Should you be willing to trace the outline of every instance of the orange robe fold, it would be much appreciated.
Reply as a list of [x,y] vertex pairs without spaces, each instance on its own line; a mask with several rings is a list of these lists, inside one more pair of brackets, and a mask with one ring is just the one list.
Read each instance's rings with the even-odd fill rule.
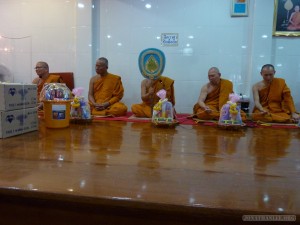
[[40,94],[44,86],[44,84],[49,83],[63,83],[63,82],[62,78],[58,75],[52,75],[50,74],[47,79],[42,81],[42,82],[37,85],[38,99],[40,99]]
[[101,104],[101,103],[110,102],[110,106],[106,109],[101,111],[96,110],[91,104],[91,109],[92,115],[105,115],[122,116],[126,115],[127,110],[127,106],[123,103],[119,101],[123,98],[124,93],[124,89],[122,84],[121,77],[109,73],[109,74],[105,75],[95,82],[93,86],[94,90],[94,96],[95,102]]
[[[175,103],[174,84],[174,80],[171,79],[167,77],[161,76],[160,79],[156,80],[153,87],[155,95],[153,96],[153,100],[151,101],[143,102],[139,104],[134,104],[130,107],[133,113],[136,117],[144,117],[151,118],[152,116],[151,114],[153,106],[157,103],[160,99],[156,94],[159,90],[164,89],[167,91],[166,98],[171,102],[174,107]],[[148,92],[148,89],[145,91]]]
[[196,114],[198,119],[207,120],[218,120],[220,115],[220,111],[223,105],[226,104],[229,98],[229,94],[234,92],[233,91],[233,85],[231,81],[225,79],[221,79],[218,87],[208,94],[205,100],[205,104],[213,111],[211,113],[207,113],[202,109],[198,103],[195,104],[193,110],[193,114]]
[[252,119],[257,121],[270,122],[289,122],[292,113],[296,112],[293,99],[290,90],[286,84],[284,79],[278,78],[274,78],[269,86],[259,91],[259,96],[262,107],[270,113],[264,115],[254,106],[253,112]]

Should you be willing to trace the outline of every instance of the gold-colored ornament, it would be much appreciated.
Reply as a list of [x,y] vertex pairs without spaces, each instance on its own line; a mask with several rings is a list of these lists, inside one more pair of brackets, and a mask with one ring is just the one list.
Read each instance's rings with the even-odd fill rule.
[[151,73],[155,72],[158,68],[158,63],[154,56],[151,55],[148,60],[147,59],[146,66],[147,70],[151,72]]

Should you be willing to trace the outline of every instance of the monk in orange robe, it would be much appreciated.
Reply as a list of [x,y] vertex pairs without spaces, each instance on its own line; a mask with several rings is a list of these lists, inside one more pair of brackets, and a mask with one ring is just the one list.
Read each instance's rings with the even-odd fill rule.
[[273,65],[267,64],[262,67],[261,71],[261,75],[264,79],[252,86],[253,94],[255,106],[253,110],[252,119],[257,121],[270,122],[297,122],[299,119],[299,115],[296,111],[293,100],[290,90],[286,84],[284,79],[278,78],[273,78],[276,72]]
[[126,115],[127,110],[127,106],[120,101],[124,94],[124,89],[121,81],[121,77],[107,72],[108,66],[108,60],[103,57],[96,60],[96,71],[97,75],[93,76],[90,80],[89,89],[89,93],[88,97],[91,108],[91,114],[93,115],[108,116],[106,115],[118,116],[122,116]]
[[220,111],[223,105],[226,104],[229,98],[229,94],[233,92],[233,85],[231,81],[225,79],[221,79],[221,73],[217,67],[211,67],[208,72],[208,76],[209,82],[202,87],[198,101],[194,106],[193,113],[197,118],[205,120],[218,120],[220,116]]
[[63,79],[59,76],[57,75],[53,75],[49,74],[49,67],[48,63],[41,61],[40,61],[36,63],[35,71],[38,76],[38,77],[33,80],[32,83],[37,85],[38,103],[38,109],[42,109],[43,108],[43,104],[40,101],[40,94],[44,86],[44,84],[49,83],[63,83]]
[[142,117],[151,118],[152,116],[151,114],[153,106],[157,103],[160,99],[156,94],[159,90],[164,89],[167,91],[166,98],[167,98],[169,102],[171,102],[173,106],[175,105],[174,84],[174,80],[171,79],[167,77],[161,76],[160,78],[156,80],[144,79],[141,83],[141,98],[143,102],[139,104],[133,104],[131,108],[131,109],[133,113],[136,117]]
[[289,24],[287,28],[287,30],[293,31],[296,30],[300,30],[300,6],[298,5],[297,4],[294,8],[294,12],[292,13],[290,18],[289,20]]

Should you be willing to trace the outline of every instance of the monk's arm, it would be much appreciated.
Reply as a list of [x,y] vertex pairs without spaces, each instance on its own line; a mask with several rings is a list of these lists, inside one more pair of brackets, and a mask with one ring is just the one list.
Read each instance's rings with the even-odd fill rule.
[[90,79],[89,86],[88,98],[89,102],[93,105],[96,105],[96,102],[94,98],[94,79],[93,77]]
[[201,108],[205,110],[210,110],[210,109],[207,105],[206,107],[205,101],[208,93],[207,86],[208,85],[204,85],[201,89],[200,94],[198,99],[198,103]]
[[148,89],[148,93],[147,90],[147,86],[146,88],[147,82],[147,80],[143,80],[141,83],[141,97],[142,101],[147,102],[149,102],[150,101],[152,97],[154,92],[154,88],[152,86],[153,82],[151,79],[150,85],[151,85]]
[[287,85],[285,84],[283,91],[283,100],[288,107],[288,108],[291,113],[296,112],[296,110],[294,104],[293,97],[291,96],[291,92]]
[[286,84],[285,85],[283,91],[283,100],[291,113],[291,118],[297,120],[298,122],[299,118],[299,114],[296,113],[296,109],[294,104],[293,97],[292,98],[290,90]]
[[233,83],[231,81],[227,80],[221,80],[221,87],[219,97],[219,109],[220,109],[227,103],[229,96],[229,94],[233,93]]
[[168,101],[170,101],[173,105],[174,107],[175,103],[175,99],[174,88],[174,82],[173,82],[166,88]]
[[89,84],[89,88],[88,99],[91,105],[92,104],[95,108],[97,110],[101,110],[99,111],[103,110],[109,106],[109,103],[108,102],[100,104],[96,102],[95,98],[94,97],[94,87],[95,77],[92,77]]
[[293,20],[293,19],[295,12],[293,12],[290,17],[289,22],[290,23],[293,25],[295,24]]
[[252,88],[253,93],[254,103],[256,108],[263,113],[266,113],[267,112],[263,107],[260,102],[260,100],[258,86],[256,83]]
[[122,99],[124,94],[124,89],[121,81],[121,77],[118,81],[112,94],[112,98],[107,101],[108,102],[102,103],[106,106],[104,107],[109,107],[107,106],[112,105],[117,102],[118,102]]

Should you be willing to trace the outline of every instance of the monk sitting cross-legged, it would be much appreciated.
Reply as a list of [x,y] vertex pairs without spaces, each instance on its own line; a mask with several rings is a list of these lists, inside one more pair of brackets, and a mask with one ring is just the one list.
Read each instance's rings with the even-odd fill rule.
[[[211,67],[208,72],[208,76],[209,82],[202,87],[200,93],[200,97],[199,95],[198,101],[194,106],[193,111],[194,117],[204,120],[218,120],[220,116],[220,111],[223,105],[227,103],[230,93],[233,93],[233,85],[231,81],[221,78],[221,73],[217,67]],[[246,118],[246,114],[241,110],[241,115],[243,122]]]
[[174,80],[171,79],[167,77],[161,76],[160,78],[156,80],[144,79],[141,83],[141,98],[143,102],[144,103],[138,104],[133,104],[131,108],[131,109],[133,113],[136,117],[145,117],[150,118],[152,117],[151,112],[152,112],[152,108],[159,100],[160,99],[156,94],[159,90],[164,89],[167,91],[166,98],[167,98],[169,102],[171,102],[173,106],[175,105],[174,84]]
[[287,30],[292,31],[299,31],[300,29],[300,7],[299,5],[295,5],[294,10],[294,11],[291,15],[289,20],[289,24],[287,28]]
[[93,76],[90,80],[89,89],[89,101],[91,108],[91,115],[99,115],[104,116],[108,115],[117,116],[122,116],[126,115],[127,110],[127,106],[120,101],[124,94],[124,90],[120,76],[114,75],[107,72],[108,66],[108,60],[103,57],[96,60],[96,67],[95,67],[97,75]]
[[273,65],[267,64],[262,67],[261,71],[261,75],[264,79],[252,86],[253,94],[255,106],[253,110],[252,117],[253,120],[267,122],[297,122],[299,119],[299,114],[297,114],[291,94],[290,90],[286,84],[284,79],[278,78],[273,78],[276,72]]

